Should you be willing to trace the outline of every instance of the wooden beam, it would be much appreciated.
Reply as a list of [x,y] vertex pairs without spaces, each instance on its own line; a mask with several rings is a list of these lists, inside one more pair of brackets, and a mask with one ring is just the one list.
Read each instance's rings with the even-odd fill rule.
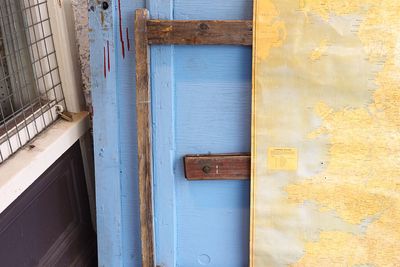
[[147,10],[143,9],[137,9],[135,16],[135,36],[136,58],[136,98],[138,149],[138,166],[139,184],[141,235],[142,263],[143,267],[155,267],[155,258],[153,208],[153,190],[152,167],[151,114],[150,70],[150,57],[149,48],[147,40],[147,22],[149,15]]
[[185,176],[189,180],[248,180],[250,176],[251,159],[250,154],[244,153],[242,154],[229,154],[207,155],[188,155],[184,157]]
[[180,45],[244,45],[248,46],[252,45],[252,34],[253,22],[249,20],[213,21],[208,20],[192,21],[166,20],[148,20],[147,25],[148,30],[147,35],[149,44]]

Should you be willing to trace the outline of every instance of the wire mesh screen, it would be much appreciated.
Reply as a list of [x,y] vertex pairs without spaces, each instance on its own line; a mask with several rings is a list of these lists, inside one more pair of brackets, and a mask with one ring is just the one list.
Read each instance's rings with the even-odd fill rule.
[[57,119],[57,109],[64,108],[65,104],[51,27],[47,0],[0,0],[0,164],[47,127]]

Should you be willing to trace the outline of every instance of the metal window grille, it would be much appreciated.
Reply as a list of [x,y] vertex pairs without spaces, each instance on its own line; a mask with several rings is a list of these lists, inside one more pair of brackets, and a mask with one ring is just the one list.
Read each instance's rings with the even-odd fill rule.
[[65,108],[65,104],[50,21],[47,0],[0,0],[0,164],[35,137],[39,133],[55,121],[58,117],[57,113],[60,108]]

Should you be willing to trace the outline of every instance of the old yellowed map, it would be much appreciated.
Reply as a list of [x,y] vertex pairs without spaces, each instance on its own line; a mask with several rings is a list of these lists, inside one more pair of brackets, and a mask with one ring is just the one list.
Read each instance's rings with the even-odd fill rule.
[[365,267],[380,266],[400,266],[400,0],[255,0],[254,44],[252,164],[252,192],[250,262],[251,267],[308,266],[312,267],[347,266]]

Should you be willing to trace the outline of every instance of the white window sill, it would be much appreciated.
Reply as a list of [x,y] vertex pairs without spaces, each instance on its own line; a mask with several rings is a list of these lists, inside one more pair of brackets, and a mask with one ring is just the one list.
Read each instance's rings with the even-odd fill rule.
[[65,152],[87,132],[90,126],[88,112],[75,113],[73,117],[73,122],[59,120],[42,133],[37,136],[28,146],[22,149],[0,166],[0,214],[31,185]]

